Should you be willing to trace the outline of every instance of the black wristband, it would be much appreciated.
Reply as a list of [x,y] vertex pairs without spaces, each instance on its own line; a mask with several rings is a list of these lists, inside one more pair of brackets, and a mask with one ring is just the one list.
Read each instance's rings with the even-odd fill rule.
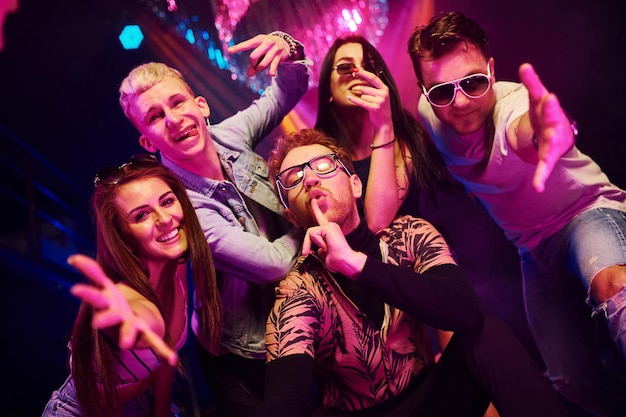
[[393,139],[385,143],[379,145],[375,145],[371,144],[370,147],[372,150],[381,148],[389,145],[395,142],[396,138],[394,137]]

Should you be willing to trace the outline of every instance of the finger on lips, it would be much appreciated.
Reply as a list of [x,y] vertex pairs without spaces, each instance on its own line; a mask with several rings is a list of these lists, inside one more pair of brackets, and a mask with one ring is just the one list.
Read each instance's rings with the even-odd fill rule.
[[321,226],[328,224],[328,220],[322,212],[316,199],[311,200],[311,209],[314,216],[318,224]]

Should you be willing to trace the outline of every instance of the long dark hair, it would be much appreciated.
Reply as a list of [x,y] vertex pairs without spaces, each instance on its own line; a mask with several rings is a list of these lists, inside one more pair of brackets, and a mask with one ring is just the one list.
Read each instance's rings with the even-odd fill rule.
[[[121,186],[130,182],[147,178],[160,178],[170,187],[182,206],[184,218],[182,225],[188,238],[188,250],[186,256],[181,262],[190,261],[196,297],[202,306],[199,316],[199,325],[208,328],[213,345],[217,344],[221,336],[221,306],[211,252],[184,186],[175,174],[155,160],[150,166],[140,168],[126,163],[122,177],[115,183],[100,182],[92,195],[92,208],[97,228],[97,260],[107,275],[115,282],[123,281],[157,306],[167,323],[167,319],[141,259],[137,257],[132,249],[133,243],[115,202]],[[75,380],[78,400],[83,417],[121,416],[121,408],[116,389],[119,382],[113,365],[115,348],[103,333],[90,326],[94,311],[92,306],[84,302],[80,306],[71,337],[72,373]],[[172,347],[171,338],[166,326],[165,341]]]
[[402,105],[396,84],[384,60],[376,48],[363,37],[358,35],[354,35],[336,39],[324,58],[320,72],[317,117],[315,128],[336,139],[339,146],[352,150],[354,145],[345,126],[352,121],[342,119],[334,103],[330,101],[331,96],[330,83],[334,60],[337,51],[343,44],[356,43],[362,46],[364,64],[376,73],[389,90],[394,131],[402,152],[408,151],[413,163],[412,169],[408,170],[411,174],[411,183],[424,191],[433,192],[435,184],[447,184],[450,178],[441,155],[420,124]]

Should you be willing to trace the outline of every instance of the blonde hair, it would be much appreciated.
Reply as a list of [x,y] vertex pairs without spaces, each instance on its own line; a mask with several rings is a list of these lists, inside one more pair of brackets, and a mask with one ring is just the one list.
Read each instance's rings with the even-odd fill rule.
[[134,123],[130,113],[130,108],[136,97],[169,77],[179,80],[185,87],[190,94],[194,95],[193,91],[179,71],[162,63],[154,62],[149,62],[136,67],[125,77],[120,86],[119,91],[119,103],[124,113],[129,120]]

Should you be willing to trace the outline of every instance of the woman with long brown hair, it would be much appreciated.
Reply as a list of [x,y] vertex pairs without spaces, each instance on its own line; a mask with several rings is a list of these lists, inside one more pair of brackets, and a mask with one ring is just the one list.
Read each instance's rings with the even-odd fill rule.
[[[84,255],[73,255],[68,261],[90,278],[94,284],[76,284],[71,292],[83,300],[75,322],[70,342],[70,375],[60,389],[54,392],[42,416],[120,416],[129,417],[170,415],[172,389],[175,370],[179,367],[176,351],[184,345],[188,332],[188,303],[194,303],[190,296],[195,290],[194,325],[208,327],[215,343],[219,342],[221,327],[221,308],[211,253],[184,186],[175,174],[159,163],[154,155],[136,155],[120,166],[106,168],[96,176],[92,204],[97,230],[97,263]],[[192,279],[187,281],[188,268]]]

